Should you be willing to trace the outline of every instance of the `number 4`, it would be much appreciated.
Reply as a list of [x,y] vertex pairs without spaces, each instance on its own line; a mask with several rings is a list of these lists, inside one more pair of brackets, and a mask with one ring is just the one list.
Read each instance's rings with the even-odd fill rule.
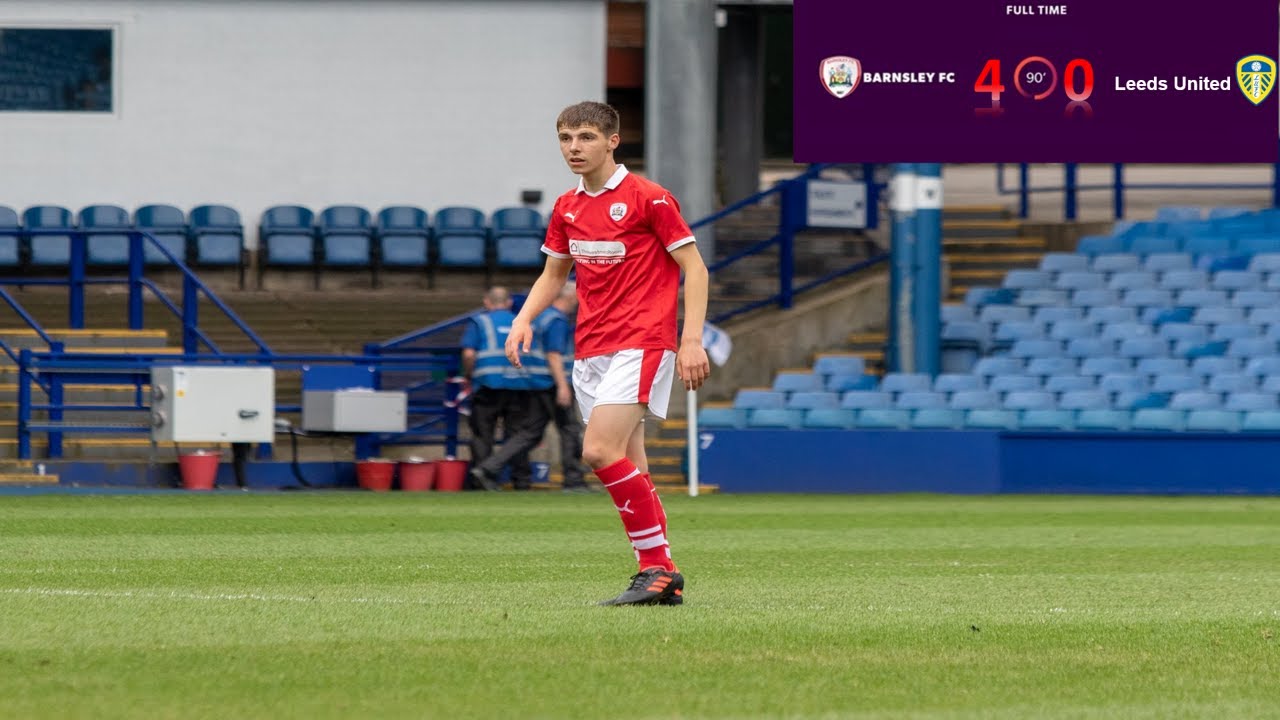
[[993,103],[998,103],[1001,93],[1005,90],[1005,86],[1000,83],[1000,59],[989,59],[985,64],[979,76],[974,85],[975,92],[982,93],[990,93]]

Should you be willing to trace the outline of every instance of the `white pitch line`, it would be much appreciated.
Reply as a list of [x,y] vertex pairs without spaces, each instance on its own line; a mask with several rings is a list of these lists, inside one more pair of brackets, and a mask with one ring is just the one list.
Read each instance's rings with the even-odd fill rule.
[[428,605],[449,603],[435,603],[425,600],[410,600],[391,598],[369,598],[365,597],[347,598],[311,597],[280,595],[267,595],[255,593],[200,593],[133,591],[104,591],[58,588],[27,587],[23,588],[0,588],[0,594],[57,597],[140,599],[206,601],[245,601],[268,602],[361,604],[382,605]]

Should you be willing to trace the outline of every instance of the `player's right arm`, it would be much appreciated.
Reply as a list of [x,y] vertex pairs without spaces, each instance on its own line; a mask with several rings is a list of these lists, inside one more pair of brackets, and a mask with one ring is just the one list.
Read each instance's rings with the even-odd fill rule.
[[521,367],[519,355],[531,348],[533,338],[532,321],[550,305],[563,289],[573,263],[572,259],[548,256],[544,269],[532,287],[520,312],[513,323],[505,345],[506,356],[514,366]]

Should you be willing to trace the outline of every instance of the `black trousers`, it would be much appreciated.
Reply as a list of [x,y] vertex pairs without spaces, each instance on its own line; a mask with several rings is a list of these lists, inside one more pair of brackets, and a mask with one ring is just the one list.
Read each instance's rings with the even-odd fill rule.
[[562,407],[554,401],[555,390],[551,390],[553,412],[553,420],[559,434],[561,451],[561,461],[564,486],[584,485],[584,473],[581,457],[583,446],[583,425],[580,418],[576,400],[572,395],[569,407]]
[[[513,487],[528,488],[533,477],[528,455],[541,441],[550,418],[553,399],[547,391],[503,390],[481,387],[474,392],[471,403],[472,412],[470,417],[472,464],[491,478],[496,478],[504,466],[510,466]],[[495,450],[496,431],[500,421],[503,427],[504,440],[502,446]]]

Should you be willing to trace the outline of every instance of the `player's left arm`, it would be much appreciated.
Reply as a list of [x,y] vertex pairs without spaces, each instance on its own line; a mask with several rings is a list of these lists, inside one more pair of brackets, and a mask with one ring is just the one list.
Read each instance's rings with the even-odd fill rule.
[[705,321],[709,290],[709,274],[695,243],[687,243],[671,251],[671,255],[684,273],[684,324],[676,360],[676,372],[687,390],[697,390],[709,376],[710,368],[708,357],[703,346],[703,329]]

